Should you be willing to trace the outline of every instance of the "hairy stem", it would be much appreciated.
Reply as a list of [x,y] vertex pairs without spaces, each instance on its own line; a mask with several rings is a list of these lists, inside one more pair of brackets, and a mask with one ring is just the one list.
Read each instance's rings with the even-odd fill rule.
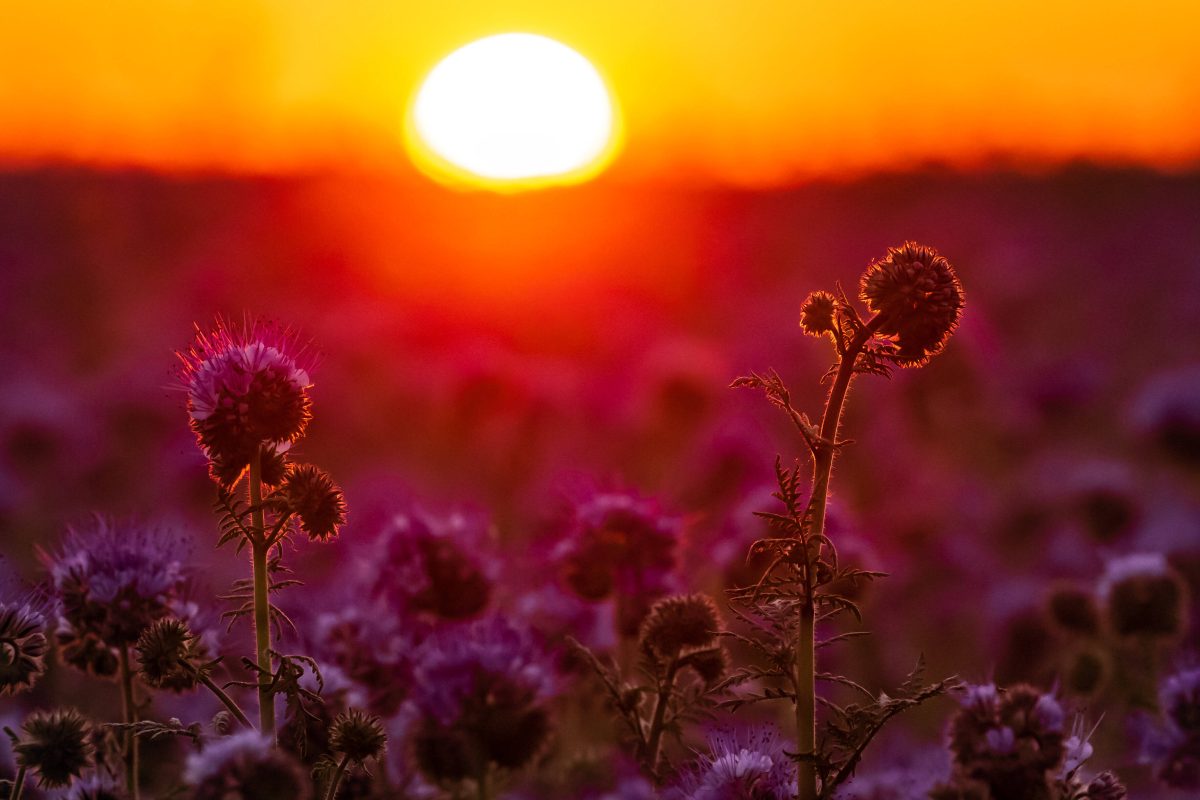
[[647,754],[646,766],[654,777],[658,780],[658,765],[666,713],[668,707],[677,669],[677,660],[673,659],[667,672],[658,689],[658,693],[649,731],[646,750]]
[[346,771],[348,765],[349,759],[348,755],[343,755],[337,766],[333,776],[331,779],[328,790],[325,795],[325,800],[334,800],[342,779]]
[[9,796],[10,800],[20,800],[23,790],[27,768],[23,766],[19,768],[13,783]]
[[249,498],[252,511],[252,556],[254,623],[256,642],[256,661],[261,670],[259,677],[259,706],[260,732],[274,740],[275,734],[275,719],[273,694],[270,687],[272,667],[270,655],[271,645],[268,581],[268,553],[271,545],[266,541],[265,518],[262,506],[261,451],[256,453],[250,464],[248,481]]
[[[818,797],[816,767],[815,623],[814,570],[821,548],[819,541],[810,550],[804,578],[806,585],[805,600],[801,607],[797,637],[794,681],[796,696],[798,800],[814,800]],[[858,356],[877,329],[879,322],[877,317],[858,332],[840,356],[833,384],[826,402],[819,432],[822,441],[814,449],[814,462],[808,533],[812,536],[823,535],[830,479],[843,408]]]
[[[119,652],[119,662],[123,716],[123,722],[129,725],[137,721],[136,699],[134,693],[133,674],[131,669],[128,646],[122,645]],[[139,794],[139,741],[133,729],[126,728],[123,739],[123,753],[127,791],[131,800],[138,800]]]
[[195,679],[211,691],[244,727],[249,728],[253,727],[243,711],[231,697],[207,675],[185,661],[182,666],[193,675]]

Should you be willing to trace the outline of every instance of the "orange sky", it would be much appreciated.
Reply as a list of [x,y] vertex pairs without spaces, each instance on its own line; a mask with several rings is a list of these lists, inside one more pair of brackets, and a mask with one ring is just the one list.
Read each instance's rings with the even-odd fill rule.
[[629,179],[706,180],[768,187],[811,176],[909,167],[929,160],[970,166],[997,156],[1037,164],[1078,157],[1179,168],[1200,162],[1200,12],[1189,2],[996,2],[865,0],[841,3],[704,0],[516,0],[501,3],[478,0],[139,0],[0,0],[0,161],[19,164],[60,159],[157,168],[285,171],[333,168],[408,171],[401,138],[403,110],[424,74],[439,58],[475,37],[521,29],[558,38],[588,56],[608,79],[621,104],[627,143],[612,172]]

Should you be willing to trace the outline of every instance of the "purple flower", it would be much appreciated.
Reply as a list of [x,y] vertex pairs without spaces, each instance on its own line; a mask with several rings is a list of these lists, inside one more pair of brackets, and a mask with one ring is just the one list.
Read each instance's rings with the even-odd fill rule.
[[793,764],[786,754],[778,731],[770,727],[716,731],[709,735],[709,753],[702,755],[691,768],[683,773],[677,785],[668,790],[665,796],[669,800],[790,800],[796,793]]
[[1182,580],[1169,565],[1165,556],[1160,553],[1139,553],[1109,561],[1099,583],[1097,593],[1104,603],[1109,625],[1116,634],[1123,637],[1147,636],[1152,637],[1171,637],[1180,633],[1184,627],[1186,589]]
[[16,694],[30,689],[45,671],[45,654],[48,648],[45,601],[17,588],[16,580],[9,580],[0,564],[0,696]]
[[270,739],[253,730],[244,730],[227,737],[210,742],[203,750],[188,757],[184,780],[193,790],[193,800],[261,800],[265,798],[288,798],[292,800],[307,800],[311,795],[311,783],[301,767],[291,756],[274,748]]
[[531,636],[501,618],[493,617],[473,624],[441,630],[423,643],[418,652],[411,697],[412,704],[419,718],[411,740],[419,767],[431,778],[442,781],[473,777],[490,764],[512,769],[528,763],[543,745],[551,731],[547,704],[554,690],[553,671]]
[[[102,660],[104,650],[132,645],[153,622],[171,614],[182,604],[186,582],[184,562],[188,549],[182,536],[171,529],[132,522],[117,522],[97,516],[88,527],[71,529],[58,554],[46,556],[59,615],[57,637],[66,648],[79,647],[89,648],[94,660]],[[86,666],[73,660],[74,666]]]
[[232,486],[260,450],[273,457],[302,436],[311,416],[309,368],[311,364],[304,347],[298,346],[292,333],[261,323],[247,324],[237,331],[220,319],[210,334],[197,328],[197,337],[187,350],[178,354],[182,362],[181,379],[187,393],[190,424],[200,447],[210,461],[210,473],[221,485]]
[[411,680],[412,667],[410,655],[414,645],[412,637],[401,628],[395,615],[370,606],[348,605],[340,610],[319,614],[312,626],[312,643],[316,654],[322,662],[336,668],[361,694],[363,702],[371,712],[386,717],[394,715],[407,696]]
[[395,515],[371,548],[367,569],[371,591],[375,597],[386,600],[398,610],[429,615],[440,619],[461,620],[477,617],[485,611],[491,599],[493,588],[491,570],[485,560],[491,532],[483,516],[456,512],[442,516],[414,511]]
[[1155,776],[1167,786],[1182,789],[1200,789],[1200,668],[1188,667],[1166,677],[1160,687],[1159,700],[1163,718],[1154,720],[1145,715],[1134,718],[1135,730],[1141,741],[1139,761],[1153,766]]
[[576,506],[570,525],[554,554],[567,585],[579,596],[592,601],[601,601],[615,594],[618,604],[618,626],[623,635],[633,636],[653,601],[673,591],[672,571],[676,564],[676,546],[680,535],[681,519],[665,514],[654,502],[626,493],[601,493]]

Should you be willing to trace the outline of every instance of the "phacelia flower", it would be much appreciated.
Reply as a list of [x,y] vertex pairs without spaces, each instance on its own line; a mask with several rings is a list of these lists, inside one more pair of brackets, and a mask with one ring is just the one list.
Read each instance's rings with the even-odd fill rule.
[[65,800],[125,800],[126,794],[116,781],[106,775],[96,772],[81,780],[74,783],[66,796]]
[[1064,725],[1065,714],[1057,699],[1030,686],[1020,685],[1001,693],[992,685],[968,687],[960,701],[961,708],[950,723],[949,743],[954,759],[957,781],[964,784],[975,781],[988,785],[993,800],[1020,800],[1047,797],[1046,788],[1066,756]]
[[678,783],[664,795],[669,800],[789,800],[796,795],[795,767],[785,752],[781,738],[775,729],[767,727],[747,730],[721,730],[709,735],[709,753],[702,755],[690,769],[683,772]]
[[946,341],[957,325],[964,303],[963,291],[953,267],[936,250],[907,241],[903,246],[889,249],[886,256],[868,267],[861,280],[861,298],[879,318],[878,332],[895,338],[897,347],[896,362],[903,366],[918,366],[942,350]]
[[182,692],[191,690],[196,684],[195,669],[188,666],[204,660],[205,654],[197,636],[191,632],[186,622],[171,617],[157,621],[143,632],[134,647],[140,677],[149,687]]
[[399,609],[449,620],[463,620],[477,617],[485,611],[492,596],[493,584],[482,560],[491,534],[485,519],[477,515],[454,513],[442,516],[415,511],[394,516],[372,549],[368,568],[373,594]]
[[813,291],[806,299],[801,308],[800,326],[805,333],[816,336],[821,336],[836,330],[834,313],[837,307],[837,300],[832,294],[822,291]]
[[1200,789],[1200,668],[1192,666],[1184,668],[1165,678],[1160,685],[1159,696],[1160,717],[1154,720],[1147,715],[1134,716],[1133,721],[1141,740],[1139,761],[1152,766],[1156,778],[1168,786],[1179,789]]
[[642,645],[662,659],[669,660],[679,655],[684,649],[705,648],[713,645],[720,627],[719,617],[715,604],[706,596],[698,594],[665,598],[656,602],[641,625],[640,638]]
[[412,682],[412,665],[410,655],[414,647],[413,638],[399,627],[396,615],[360,605],[348,605],[342,609],[319,614],[311,627],[313,651],[322,662],[338,669],[354,688],[360,690],[370,711],[383,717],[394,716],[407,696]]
[[571,527],[555,552],[555,558],[561,566],[567,586],[579,596],[592,601],[601,601],[615,595],[618,614],[618,627],[623,635],[634,636],[654,600],[670,592],[672,587],[671,573],[676,563],[676,546],[682,525],[678,518],[664,514],[654,502],[624,493],[602,493],[577,506]]
[[193,789],[192,800],[308,800],[311,796],[311,782],[298,762],[289,755],[273,747],[270,739],[253,730],[245,730],[211,742],[203,750],[188,757],[184,780]]
[[1185,669],[1167,677],[1163,682],[1159,694],[1159,701],[1162,711],[1174,726],[1182,732],[1200,737],[1200,667]]
[[74,664],[107,663],[102,650],[132,645],[154,621],[170,615],[179,602],[186,585],[184,565],[187,549],[181,536],[168,529],[96,518],[89,528],[71,530],[59,554],[47,557],[54,595],[58,603],[59,622],[56,636],[64,648],[83,648],[70,662]]
[[361,764],[369,759],[380,757],[384,752],[388,738],[379,717],[365,713],[358,709],[353,708],[338,716],[332,725],[329,744],[332,752],[345,756],[352,762]]
[[91,723],[74,709],[58,709],[51,711],[35,711],[21,725],[25,735],[15,744],[14,751],[18,765],[36,772],[38,776],[38,786],[44,788],[60,788],[66,786],[91,764],[93,748]]
[[307,534],[310,540],[325,541],[335,537],[346,520],[346,506],[342,490],[334,482],[328,473],[310,464],[288,465],[280,487],[268,498],[267,503],[282,513],[291,513],[298,519],[301,530]]
[[308,395],[310,358],[289,332],[256,322],[237,331],[219,319],[214,330],[208,334],[197,328],[197,337],[188,349],[178,354],[182,362],[181,378],[187,393],[190,424],[200,447],[210,461],[210,475],[224,486],[235,484],[257,453],[265,451],[272,458],[303,435],[311,416],[311,401]]
[[411,698],[418,717],[411,739],[417,764],[425,774],[435,781],[455,781],[476,776],[490,765],[516,770],[531,761],[550,735],[550,718],[547,704],[553,689],[552,670],[529,635],[495,616],[466,626],[443,630],[423,642],[418,657]]
[[45,670],[45,654],[47,649],[46,620],[42,612],[33,602],[15,600],[10,602],[0,602],[0,696],[16,694],[31,688]]
[[1170,638],[1182,632],[1185,626],[1186,600],[1186,586],[1161,553],[1142,553],[1115,559],[1109,562],[1099,584],[1098,593],[1103,602],[1108,624],[1118,636],[1127,637],[1144,636]]

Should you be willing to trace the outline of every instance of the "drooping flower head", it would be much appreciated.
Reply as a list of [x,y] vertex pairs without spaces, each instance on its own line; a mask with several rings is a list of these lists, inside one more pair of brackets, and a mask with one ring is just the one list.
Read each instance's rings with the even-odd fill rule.
[[219,318],[211,333],[197,328],[197,336],[189,348],[178,354],[182,363],[181,378],[188,397],[190,424],[200,447],[210,461],[210,475],[225,487],[235,483],[258,451],[264,451],[264,482],[275,483],[282,465],[278,455],[302,436],[311,417],[310,380],[311,357],[291,332],[262,322],[247,323],[238,330]]
[[935,249],[906,241],[901,247],[889,248],[886,256],[870,265],[861,279],[861,298],[880,319],[878,332],[894,337],[897,346],[896,361],[903,366],[919,366],[942,350],[946,341],[957,325],[964,303],[963,291],[953,267]]
[[46,556],[59,616],[57,637],[67,653],[75,652],[82,660],[69,659],[72,664],[81,668],[108,662],[105,651],[133,644],[154,621],[170,615],[182,602],[187,579],[183,562],[189,550],[182,535],[168,528],[127,521],[122,523],[97,516],[88,526],[71,529],[57,555]]
[[483,557],[489,548],[490,529],[484,516],[457,512],[441,515],[414,510],[393,516],[372,548],[367,568],[372,594],[400,610],[447,620],[462,620],[477,617],[485,611],[492,596],[493,582]]
[[554,553],[567,586],[579,596],[592,601],[599,601],[615,596],[617,602],[618,626],[624,636],[636,635],[642,620],[655,600],[672,591],[672,572],[676,564],[676,546],[680,535],[681,519],[664,513],[655,502],[627,493],[599,493],[576,506],[570,526]]
[[550,734],[550,718],[547,705],[554,688],[552,668],[531,635],[497,616],[464,626],[445,629],[424,641],[418,654],[411,699],[418,717],[411,740],[418,765],[426,775],[437,781],[454,781],[476,776],[490,764],[514,770],[527,764],[538,752]]
[[709,752],[701,756],[691,769],[683,773],[677,785],[668,790],[665,796],[669,800],[789,800],[796,795],[795,768],[786,753],[779,732],[771,726],[747,729],[718,730],[709,735]]
[[210,742],[203,750],[188,757],[184,780],[192,789],[192,800],[308,800],[311,796],[311,782],[298,762],[286,753],[273,747],[270,739],[253,730],[244,730],[232,735]]
[[960,700],[961,708],[951,721],[949,739],[958,777],[967,782],[976,781],[987,785],[996,800],[1017,800],[1046,797],[1046,787],[1066,757],[1065,713],[1055,698],[1030,686],[1020,685],[1001,692],[992,684],[967,687]]
[[93,751],[91,723],[74,709],[58,709],[51,711],[34,711],[22,725],[23,735],[13,748],[18,765],[36,772],[38,776],[38,786],[44,788],[60,788],[66,786],[91,764]]

